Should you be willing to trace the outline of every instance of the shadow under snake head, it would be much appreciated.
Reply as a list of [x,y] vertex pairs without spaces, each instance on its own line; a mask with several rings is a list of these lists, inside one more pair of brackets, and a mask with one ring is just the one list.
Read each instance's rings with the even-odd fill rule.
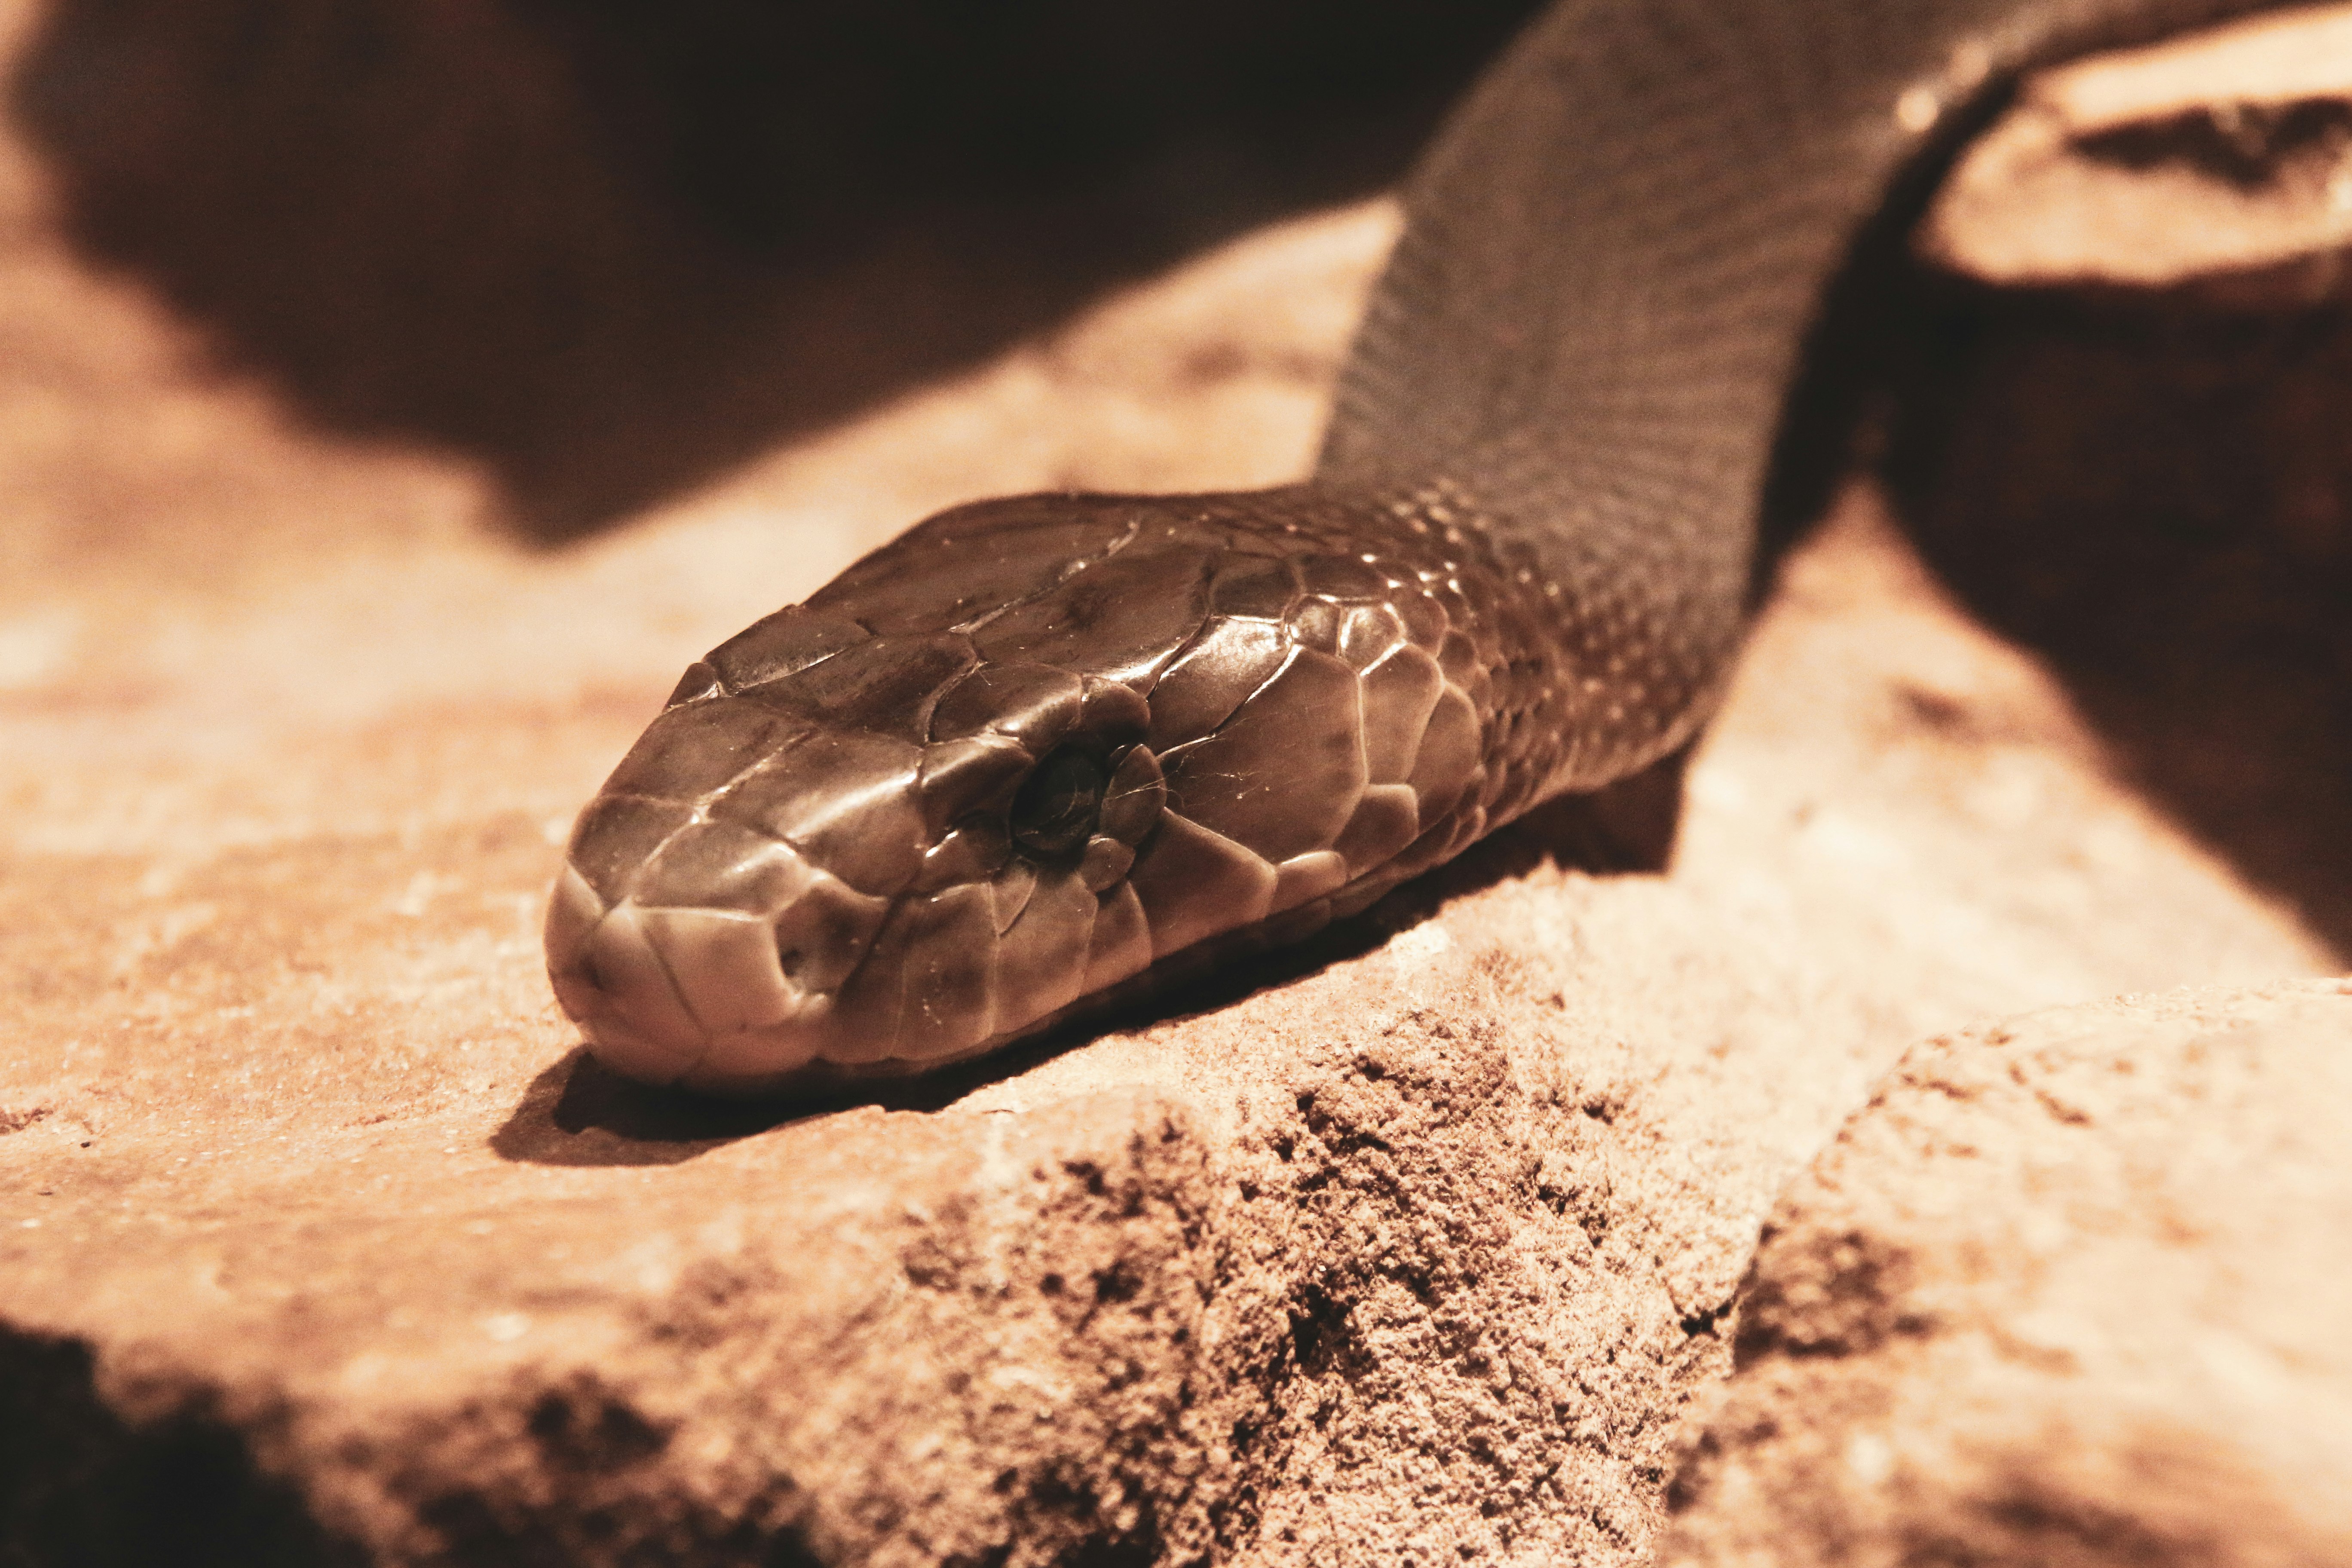
[[1394,557],[1325,551],[1263,492],[1246,499],[1027,496],[945,512],[865,559],[807,602],[760,621],[698,662],[579,821],[547,929],[556,993],[602,1061],[633,1077],[738,1093],[816,1079],[906,1074],[990,1049],[1221,935],[1289,939],[1360,904],[1453,847],[1482,768],[1476,610],[1423,580],[1444,554],[1392,511]]

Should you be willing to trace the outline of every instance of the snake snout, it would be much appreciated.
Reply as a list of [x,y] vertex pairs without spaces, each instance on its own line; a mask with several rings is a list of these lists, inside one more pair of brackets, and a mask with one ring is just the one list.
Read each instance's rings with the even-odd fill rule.
[[836,1050],[838,994],[868,944],[887,905],[854,891],[786,847],[763,838],[738,847],[733,879],[703,875],[673,889],[677,865],[713,859],[712,837],[729,837],[719,824],[696,823],[680,829],[634,879],[624,895],[608,904],[574,863],[567,866],[550,905],[546,936],[550,973],[560,1002],[601,1062],[632,1079],[737,1092],[764,1086]]

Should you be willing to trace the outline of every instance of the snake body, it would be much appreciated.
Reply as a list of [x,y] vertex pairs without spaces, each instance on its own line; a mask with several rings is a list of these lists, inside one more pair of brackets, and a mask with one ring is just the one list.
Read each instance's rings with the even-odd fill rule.
[[2263,7],[2250,0],[1561,0],[1477,84],[1409,182],[1406,227],[1362,323],[1314,477],[1268,491],[1190,496],[1039,495],[986,501],[938,514],[699,660],[581,818],[548,916],[547,952],[556,994],[601,1060],[634,1078],[753,1093],[828,1078],[911,1073],[986,1051],[1207,953],[1292,939],[1359,908],[1551,795],[1596,789],[1662,758],[1696,732],[1726,682],[1751,603],[1760,503],[1790,392],[1831,283],[1900,181],[1933,167],[2022,68]]

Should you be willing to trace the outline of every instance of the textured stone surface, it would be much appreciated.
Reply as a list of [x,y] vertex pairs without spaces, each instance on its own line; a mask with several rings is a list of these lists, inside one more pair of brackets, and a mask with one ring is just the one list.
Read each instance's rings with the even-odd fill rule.
[[2352,1365],[2340,1328],[2352,1318],[2352,989],[2336,982],[2244,991],[2190,993],[2054,1010],[1936,1040],[1914,1050],[1775,1210],[1738,1310],[1736,1374],[1675,1483],[1678,1521],[1658,1553],[1662,1565],[1776,1562],[2310,1564],[2352,1559]]
[[[584,1068],[544,989],[536,923],[570,816],[692,658],[928,509],[992,490],[1245,485],[1296,472],[1391,214],[1375,205],[1276,228],[1093,310],[963,378],[929,386],[558,553],[508,542],[485,466],[320,434],[262,385],[225,372],[136,279],[97,271],[64,246],[49,174],[17,143],[0,152],[0,1536],[31,1562],[1437,1563],[1638,1560],[1659,1525],[1676,1417],[1730,1367],[1725,1314],[1770,1204],[1912,1041],[1985,1017],[2106,994],[2335,972],[2352,934],[2309,872],[2340,864],[2341,802],[2298,787],[2343,746],[2341,702],[2306,649],[2194,620],[2152,628],[2171,658],[2224,673],[2143,746],[2080,673],[1990,631],[1926,573],[1867,489],[1785,564],[1728,708],[1691,765],[1680,842],[1665,872],[1594,877],[1553,862],[1583,828],[1559,814],[1506,836],[1303,964],[1252,972],[1092,1038],[1033,1051],[887,1103],[725,1111],[635,1093]],[[2037,452],[2007,467],[2021,494],[2080,451]]]

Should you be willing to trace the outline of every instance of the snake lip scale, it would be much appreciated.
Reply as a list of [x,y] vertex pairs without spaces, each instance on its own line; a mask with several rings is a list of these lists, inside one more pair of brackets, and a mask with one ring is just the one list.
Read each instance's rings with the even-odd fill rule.
[[1562,0],[1538,19],[1472,89],[1407,184],[1405,229],[1365,313],[1314,476],[1271,490],[1184,496],[1037,495],[983,501],[937,514],[698,660],[580,818],[549,910],[545,942],[555,995],[604,1064],[636,1079],[740,1095],[925,1070],[980,1054],[1234,948],[1296,941],[1553,795],[1596,789],[1644,768],[1696,734],[1725,686],[1749,610],[1762,495],[1808,340],[1858,238],[2024,68],[2265,7],[2249,0]]

